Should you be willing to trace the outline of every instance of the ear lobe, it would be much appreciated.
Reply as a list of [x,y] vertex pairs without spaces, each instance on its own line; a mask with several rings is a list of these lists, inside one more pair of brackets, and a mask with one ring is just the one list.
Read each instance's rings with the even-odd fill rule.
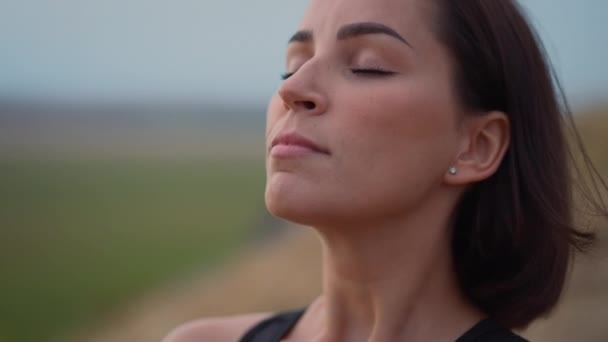
[[456,185],[463,185],[478,182],[491,177],[496,171],[501,163],[510,143],[510,124],[508,116],[505,113],[497,111],[494,111],[483,114],[474,114],[474,117],[468,118],[464,132],[466,139],[452,166],[456,167],[458,171],[455,175],[446,170],[445,180],[447,184]]

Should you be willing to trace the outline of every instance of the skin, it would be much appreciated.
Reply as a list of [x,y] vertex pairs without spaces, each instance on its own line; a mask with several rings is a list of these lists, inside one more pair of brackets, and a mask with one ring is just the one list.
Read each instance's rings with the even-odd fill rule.
[[[426,0],[313,0],[299,27],[313,36],[290,43],[287,50],[286,71],[292,75],[284,81],[270,101],[267,120],[267,182],[265,198],[269,211],[279,217],[313,227],[318,233],[323,246],[323,293],[315,300],[290,334],[287,341],[454,341],[485,316],[460,291],[452,265],[450,217],[459,199],[468,186],[492,175],[498,167],[509,144],[509,123],[506,114],[498,112],[479,112],[462,107],[454,89],[451,56],[431,28],[434,12]],[[217,341],[235,341],[250,327],[270,314],[258,314],[201,320],[178,328],[164,341],[179,342],[210,339]],[[294,131],[310,139],[328,153],[306,153],[289,159],[272,154],[272,142],[278,135]],[[337,34],[348,24],[377,22],[393,29],[403,40],[387,34],[377,33],[337,38]],[[449,173],[451,165],[458,169],[456,176]]]

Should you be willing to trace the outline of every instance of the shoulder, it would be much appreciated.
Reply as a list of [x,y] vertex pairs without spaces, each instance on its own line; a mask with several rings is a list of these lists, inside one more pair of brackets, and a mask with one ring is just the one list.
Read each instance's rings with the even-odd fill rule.
[[253,313],[241,315],[201,319],[185,323],[172,330],[161,342],[197,342],[210,340],[220,342],[232,342],[236,341],[251,327],[257,323],[271,316],[273,313]]

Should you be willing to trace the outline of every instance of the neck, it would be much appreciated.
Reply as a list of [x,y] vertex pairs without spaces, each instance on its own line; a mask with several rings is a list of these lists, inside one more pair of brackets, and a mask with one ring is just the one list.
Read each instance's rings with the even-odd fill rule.
[[318,228],[323,245],[323,261],[324,271],[323,294],[311,307],[318,319],[319,341],[454,341],[477,321],[482,318],[482,314],[467,301],[461,292],[454,272],[451,253],[451,236],[448,232],[449,215],[439,216],[437,212],[449,213],[434,206],[428,210],[417,208],[415,215],[407,218],[365,225],[336,228]]

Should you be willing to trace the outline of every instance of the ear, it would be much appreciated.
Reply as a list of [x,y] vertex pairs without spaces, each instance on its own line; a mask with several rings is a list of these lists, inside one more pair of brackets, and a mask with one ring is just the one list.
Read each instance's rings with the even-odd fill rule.
[[505,113],[497,111],[492,111],[487,113],[481,113],[473,114],[467,118],[463,124],[463,140],[456,157],[451,166],[455,168],[454,173],[446,170],[445,183],[452,185],[465,185],[481,181],[490,177],[495,173],[501,163],[510,143],[510,122],[508,117]]

